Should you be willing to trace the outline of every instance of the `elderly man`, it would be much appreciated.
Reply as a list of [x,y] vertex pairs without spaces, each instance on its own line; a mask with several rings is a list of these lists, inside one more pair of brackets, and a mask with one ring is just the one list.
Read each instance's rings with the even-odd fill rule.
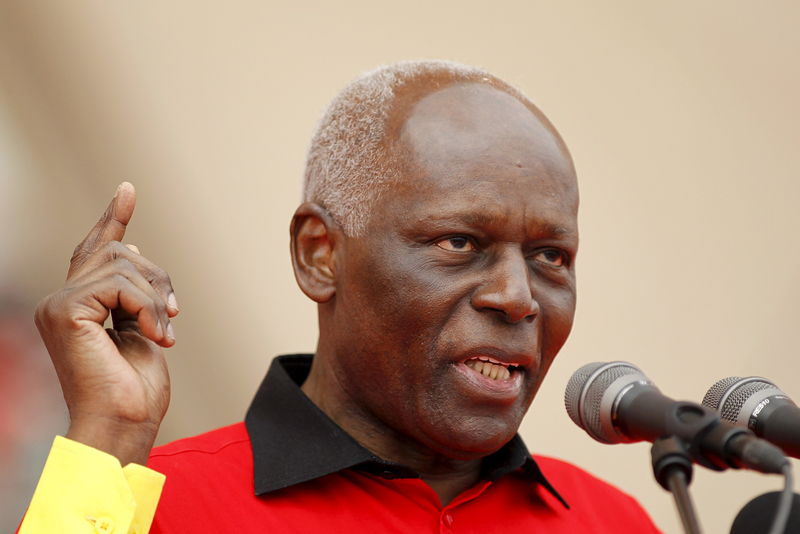
[[[405,62],[368,73],[349,85],[331,104],[312,142],[307,166],[305,196],[291,223],[291,255],[297,282],[304,293],[318,304],[319,338],[315,355],[288,355],[275,359],[243,422],[150,451],[170,396],[162,348],[175,343],[170,320],[179,310],[167,274],[121,242],[136,199],[131,186],[123,184],[103,217],[74,252],[66,287],[43,301],[36,319],[60,377],[72,419],[67,440],[57,440],[28,516],[32,523],[39,508],[52,504],[57,485],[47,483],[65,470],[57,455],[72,454],[95,470],[102,454],[81,444],[112,454],[123,464],[144,464],[167,477],[152,527],[154,533],[209,532],[656,532],[654,525],[633,499],[571,465],[548,458],[532,458],[516,432],[549,367],[570,332],[574,313],[578,194],[574,168],[565,144],[543,114],[522,94],[487,72],[449,62]],[[79,525],[146,531],[159,492],[152,472],[141,468],[126,477],[135,501],[122,511],[85,490],[62,511]],[[99,473],[100,488],[126,482]],[[101,328],[110,310],[114,330]]]

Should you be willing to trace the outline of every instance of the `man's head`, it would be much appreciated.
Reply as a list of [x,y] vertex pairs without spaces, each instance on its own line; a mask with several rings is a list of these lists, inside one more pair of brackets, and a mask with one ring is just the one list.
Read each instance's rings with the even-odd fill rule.
[[[315,389],[324,393],[314,399],[354,436],[384,433],[403,446],[452,458],[470,459],[491,453],[513,437],[550,364],[570,332],[575,304],[574,260],[577,250],[577,188],[571,159],[560,137],[543,115],[517,91],[485,72],[440,62],[404,64],[372,72],[344,91],[331,106],[312,145],[307,173],[306,203],[298,209],[292,228],[294,268],[302,290],[319,303],[320,332]],[[378,111],[372,108],[376,101],[368,95],[380,95]]]
[[474,82],[495,86],[527,102],[526,98],[514,88],[482,69],[446,61],[406,61],[376,69],[364,74],[349,84],[330,104],[319,124],[310,146],[304,180],[304,201],[317,203],[327,209],[348,235],[361,235],[374,205],[387,186],[402,177],[405,159],[392,141],[396,136],[397,121],[402,119],[402,105],[417,96],[421,83],[430,89],[457,83]]

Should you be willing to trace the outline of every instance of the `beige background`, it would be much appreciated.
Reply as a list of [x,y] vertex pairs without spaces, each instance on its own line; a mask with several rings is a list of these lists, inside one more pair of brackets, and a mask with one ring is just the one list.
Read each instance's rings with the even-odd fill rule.
[[[554,121],[574,153],[582,188],[579,306],[573,335],[553,368],[521,431],[532,450],[573,460],[636,496],[666,532],[680,531],[670,498],[651,478],[648,445],[602,446],[571,424],[561,402],[567,377],[589,360],[633,360],[670,396],[699,400],[713,381],[732,374],[769,376],[798,399],[800,224],[800,133],[800,3],[793,1],[491,1],[190,2],[0,1],[0,294],[20,319],[17,335],[31,336],[29,317],[37,300],[60,285],[73,246],[101,212],[119,180],[133,181],[141,197],[128,239],[172,273],[183,312],[176,324],[179,344],[169,352],[175,398],[161,433],[162,442],[240,420],[271,356],[284,351],[313,351],[316,334],[315,310],[294,285],[287,253],[288,220],[297,202],[306,146],[316,121],[329,99],[352,77],[379,64],[406,58],[446,58],[483,66],[524,90]],[[692,490],[707,532],[727,532],[735,511],[756,494],[781,486],[777,478],[738,472],[718,474],[698,469]],[[47,373],[37,435],[28,442],[27,471],[38,471],[48,440],[65,426],[52,375]],[[40,344],[31,341],[29,366],[48,369]],[[6,492],[27,501],[31,484],[23,480]],[[8,525],[17,521],[20,503],[0,507]],[[25,393],[12,402],[29,403]]]

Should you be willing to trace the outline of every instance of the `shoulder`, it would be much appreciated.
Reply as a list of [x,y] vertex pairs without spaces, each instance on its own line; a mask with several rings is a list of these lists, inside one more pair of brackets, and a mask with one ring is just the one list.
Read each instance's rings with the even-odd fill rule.
[[229,468],[232,463],[243,467],[252,466],[252,456],[249,436],[243,421],[235,424],[223,427],[195,436],[178,440],[153,449],[148,462],[148,466],[169,476],[173,475],[177,471],[182,471],[187,467],[195,468],[201,466],[206,469]]
[[548,480],[555,485],[563,486],[572,488],[573,486],[584,487],[590,487],[596,490],[601,490],[609,493],[615,495],[631,497],[611,484],[599,478],[585,470],[575,465],[560,459],[546,456],[536,455],[532,456]]
[[534,459],[546,478],[570,505],[570,512],[584,516],[586,520],[593,523],[596,521],[603,522],[603,518],[611,516],[616,524],[630,526],[639,524],[640,532],[659,532],[647,513],[634,497],[579,467],[559,459],[545,456],[533,455]]
[[238,423],[192,437],[183,439],[154,448],[148,462],[148,467],[167,476],[151,532],[156,533],[221,531],[208,526],[230,524],[230,512],[255,498],[253,489],[252,454],[249,437],[244,423]]
[[534,455],[534,459],[546,478],[562,495],[573,508],[587,498],[619,501],[623,503],[629,503],[640,508],[638,502],[631,496],[618,488],[575,465],[553,457]]

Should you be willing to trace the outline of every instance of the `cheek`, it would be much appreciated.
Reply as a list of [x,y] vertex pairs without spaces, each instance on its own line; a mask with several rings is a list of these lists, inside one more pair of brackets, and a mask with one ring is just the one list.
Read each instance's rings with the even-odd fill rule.
[[370,317],[379,319],[387,330],[383,333],[395,332],[411,337],[441,326],[449,314],[448,310],[458,300],[457,291],[453,283],[440,273],[420,261],[413,253],[398,254],[392,261],[366,261],[360,268],[358,272],[369,273],[359,279],[355,288],[359,302]]
[[548,292],[539,299],[542,312],[543,326],[543,355],[548,361],[552,360],[566,341],[571,330],[574,318],[576,301],[575,291],[573,287],[566,287]]
[[392,256],[362,258],[361,262],[349,264],[349,273],[353,273],[337,291],[337,307],[340,345],[338,351],[351,367],[368,362],[367,368],[361,367],[361,373],[369,376],[371,387],[375,387],[375,381],[384,381],[380,389],[391,390],[394,395],[398,389],[411,388],[429,372],[431,348],[444,327],[448,315],[447,308],[446,286],[431,278],[427,270],[416,264],[409,253]]

